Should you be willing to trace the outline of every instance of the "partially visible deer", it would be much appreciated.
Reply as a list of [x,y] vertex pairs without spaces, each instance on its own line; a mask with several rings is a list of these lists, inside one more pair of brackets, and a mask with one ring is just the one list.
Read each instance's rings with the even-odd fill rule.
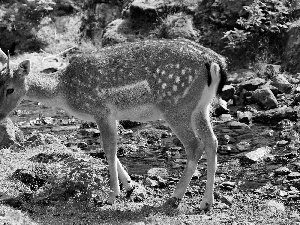
[[[205,150],[207,158],[207,182],[203,200],[200,204],[200,209],[208,209],[213,203],[213,194],[216,166],[217,139],[213,132],[209,115],[209,106],[213,98],[221,92],[226,80],[226,66],[225,59],[213,51],[191,41],[183,40],[152,40],[121,44],[105,48],[95,54],[78,55],[70,60],[70,64],[64,69],[52,74],[42,74],[30,73],[30,60],[22,61],[15,70],[8,65],[1,70],[0,83],[0,119],[5,118],[19,103],[23,98],[42,102],[50,106],[61,108],[78,118],[83,120],[96,122],[100,130],[104,149],[108,162],[111,192],[107,201],[111,205],[120,193],[119,178],[128,193],[133,187],[129,176],[116,156],[117,144],[117,137],[116,120],[146,121],[164,119],[184,145],[187,156],[187,162],[186,167],[174,193],[166,203],[176,208],[184,195],[200,158]],[[8,59],[2,51],[0,59],[4,64]]]

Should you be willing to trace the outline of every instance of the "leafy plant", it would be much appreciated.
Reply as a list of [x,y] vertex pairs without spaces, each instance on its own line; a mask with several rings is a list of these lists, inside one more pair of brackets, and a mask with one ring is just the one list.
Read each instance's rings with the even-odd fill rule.
[[32,0],[25,3],[27,4],[14,3],[16,4],[11,4],[11,2],[4,6],[3,10],[4,12],[2,17],[0,17],[1,35],[0,33],[1,42],[0,44],[5,46],[6,45],[13,42],[18,45],[18,49],[22,51],[27,50],[39,50],[43,44],[36,36],[36,32],[40,25],[41,20],[52,12],[55,2],[51,0]]
[[[248,6],[243,6],[246,13],[244,17],[240,17],[236,22],[237,28],[224,32],[223,38],[225,41],[227,49],[236,51],[237,50],[242,50],[247,53],[247,56],[251,58],[258,54],[263,52],[267,52],[275,39],[281,39],[291,23],[291,11],[289,7],[290,5],[288,1],[274,0],[255,0],[252,4]],[[281,50],[280,46],[274,49]],[[276,45],[280,45],[279,41]]]

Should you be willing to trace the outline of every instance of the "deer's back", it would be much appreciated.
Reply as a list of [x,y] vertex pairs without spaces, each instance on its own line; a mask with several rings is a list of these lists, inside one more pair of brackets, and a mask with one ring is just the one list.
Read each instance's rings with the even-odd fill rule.
[[62,78],[64,84],[65,94],[71,107],[76,108],[82,106],[82,110],[93,109],[99,107],[104,108],[108,105],[124,110],[129,109],[143,105],[160,104],[170,104],[179,103],[182,98],[188,94],[188,89],[193,88],[193,82],[198,81],[197,87],[200,94],[209,79],[209,75],[204,64],[222,57],[212,51],[192,42],[184,40],[157,40],[155,41],[147,41],[122,44],[102,49],[101,51],[94,55],[81,55],[74,58],[66,69]]

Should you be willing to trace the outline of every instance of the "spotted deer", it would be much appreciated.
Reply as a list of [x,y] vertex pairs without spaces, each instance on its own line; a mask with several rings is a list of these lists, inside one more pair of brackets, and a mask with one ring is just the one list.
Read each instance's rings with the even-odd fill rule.
[[[204,150],[207,158],[207,178],[206,187],[203,199],[200,204],[200,209],[208,209],[213,203],[213,194],[216,166],[217,139],[210,124],[209,107],[212,100],[215,96],[220,94],[226,80],[226,63],[224,58],[213,51],[191,41],[182,39],[183,40],[151,40],[120,44],[102,49],[97,53],[74,56],[67,67],[52,74],[37,74],[30,70],[30,60],[22,61],[14,70],[8,63],[1,71],[0,82],[0,119],[5,118],[19,103],[23,99],[39,101],[51,106],[60,108],[80,119],[87,121],[95,121],[100,129],[103,146],[107,159],[110,178],[110,192],[106,203],[113,204],[120,193],[119,179],[123,184],[126,191],[130,193],[133,187],[130,177],[116,156],[117,144],[117,135],[116,120],[150,121],[164,119],[183,144],[187,155],[187,163],[181,178],[173,194],[166,204],[176,208],[183,197]],[[6,55],[1,52],[1,63],[8,61]]]

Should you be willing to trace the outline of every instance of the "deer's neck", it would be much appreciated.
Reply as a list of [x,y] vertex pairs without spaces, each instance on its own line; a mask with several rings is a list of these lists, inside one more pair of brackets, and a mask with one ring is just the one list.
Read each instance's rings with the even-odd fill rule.
[[60,72],[56,72],[58,73],[48,74],[35,74],[33,73],[27,76],[27,88],[28,86],[27,93],[24,99],[43,102],[47,102],[53,100],[59,96],[60,92],[59,86],[60,82]]

